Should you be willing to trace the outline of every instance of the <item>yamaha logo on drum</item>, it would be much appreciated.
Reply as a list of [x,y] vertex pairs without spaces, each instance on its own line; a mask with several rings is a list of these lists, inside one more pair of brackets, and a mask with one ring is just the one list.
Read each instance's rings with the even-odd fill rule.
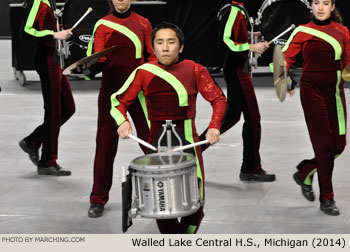
[[279,45],[283,47],[286,43],[288,41],[284,39],[278,39],[274,41],[275,45]]
[[167,207],[166,200],[167,196],[166,187],[165,187],[163,182],[161,181],[160,181],[155,185],[157,185],[156,192],[157,192],[157,196],[158,200],[157,199],[158,207],[158,211],[166,211]]
[[91,35],[85,35],[87,34],[83,35],[85,34],[79,36],[79,40],[81,40],[83,42],[89,43],[92,37]]

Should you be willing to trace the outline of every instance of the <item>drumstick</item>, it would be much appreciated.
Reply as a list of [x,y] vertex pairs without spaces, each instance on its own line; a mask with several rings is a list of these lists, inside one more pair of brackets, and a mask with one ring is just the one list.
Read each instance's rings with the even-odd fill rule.
[[178,147],[174,149],[170,150],[170,152],[174,152],[178,151],[183,150],[194,147],[204,144],[208,144],[210,142],[207,140],[202,140],[204,141],[195,142],[197,143],[190,144],[183,146]]
[[157,151],[157,148],[148,143],[137,137],[131,134],[128,134],[129,137],[134,140],[150,149],[155,150],[153,151]]
[[85,18],[89,13],[93,11],[93,10],[90,6],[87,11],[86,10],[85,14],[73,25],[74,26],[69,29],[71,31]]
[[270,41],[267,43],[269,45],[282,36],[286,33],[295,28],[296,27],[293,23],[291,26],[281,33],[274,38]]

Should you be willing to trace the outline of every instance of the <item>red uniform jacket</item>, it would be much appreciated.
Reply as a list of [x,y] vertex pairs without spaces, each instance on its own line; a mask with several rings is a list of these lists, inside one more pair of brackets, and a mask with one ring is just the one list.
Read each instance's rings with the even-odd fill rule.
[[119,125],[127,119],[126,113],[128,108],[133,102],[142,90],[145,97],[149,121],[175,120],[182,120],[195,118],[196,112],[196,99],[198,92],[210,103],[213,108],[213,113],[209,128],[214,128],[219,129],[226,110],[226,100],[220,88],[215,84],[207,70],[201,65],[189,60],[185,60],[170,66],[162,65],[154,61],[143,65],[135,70],[120,90],[111,96],[112,102],[111,114]]
[[349,30],[345,26],[333,21],[328,25],[317,25],[312,21],[307,24],[301,25],[296,28],[288,40],[283,50],[288,70],[295,61],[295,56],[302,50],[304,60],[303,65],[303,72],[312,71],[333,71],[342,70],[346,65],[350,64],[350,35]]

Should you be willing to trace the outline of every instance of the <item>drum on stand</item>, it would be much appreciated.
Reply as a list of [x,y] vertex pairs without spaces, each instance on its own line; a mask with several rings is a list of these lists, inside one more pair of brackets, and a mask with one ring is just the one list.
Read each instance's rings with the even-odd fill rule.
[[86,51],[90,40],[92,36],[93,29],[96,22],[101,18],[107,15],[111,10],[110,0],[67,0],[63,10],[62,21],[63,29],[68,29],[72,27],[80,18],[86,11],[90,6],[93,10],[73,31],[72,37],[68,40],[70,56],[65,60],[65,65],[67,66],[86,56]]
[[[296,26],[308,23],[311,19],[311,7],[308,0],[265,0],[258,11],[256,21],[255,19],[255,24],[260,26],[260,30],[266,41],[270,41],[271,40],[284,31],[293,24]],[[271,44],[269,49],[263,54],[259,60],[264,65],[268,65],[272,60],[274,45],[279,45],[283,47],[293,31],[290,31]],[[294,66],[290,70],[290,76],[298,83],[301,75],[302,57],[299,55]]]
[[[311,8],[309,2],[306,0],[265,0],[262,5],[258,12],[257,17],[255,23],[261,27],[261,31],[266,41],[270,41],[279,34],[281,33],[293,24],[297,26],[307,23],[311,20],[310,9]],[[275,41],[274,43],[279,45],[284,46],[292,31],[291,31]]]
[[198,182],[196,160],[192,154],[180,152],[173,153],[166,152],[162,153],[155,153],[139,157],[132,161],[129,168],[132,175],[132,184],[133,190],[132,195],[132,207],[130,213],[135,216],[140,215],[141,217],[159,219],[169,219],[187,216],[196,212],[201,205],[200,190],[200,183]]

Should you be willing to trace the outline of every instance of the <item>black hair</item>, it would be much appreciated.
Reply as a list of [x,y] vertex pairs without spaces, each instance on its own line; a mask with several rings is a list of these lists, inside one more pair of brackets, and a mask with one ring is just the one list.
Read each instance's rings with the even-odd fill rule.
[[162,29],[169,29],[173,30],[176,34],[176,35],[179,40],[179,44],[180,48],[183,44],[184,46],[184,35],[182,30],[176,25],[172,23],[167,22],[163,22],[159,24],[158,24],[153,30],[151,34],[151,39],[152,45],[153,47],[154,43],[155,36],[158,31]]

